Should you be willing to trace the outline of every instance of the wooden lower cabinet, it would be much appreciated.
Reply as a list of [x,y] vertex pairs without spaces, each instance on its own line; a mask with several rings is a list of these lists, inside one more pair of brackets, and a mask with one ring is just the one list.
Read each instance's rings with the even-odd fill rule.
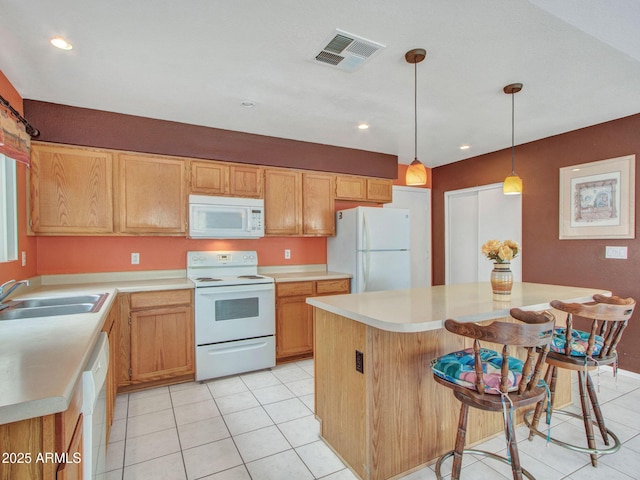
[[185,380],[192,380],[195,370],[194,327],[192,300],[193,290],[169,290],[127,294],[127,300],[121,300],[120,311],[128,310],[126,319],[121,318],[120,324],[121,330],[119,390],[126,391],[149,385],[174,383]]
[[80,378],[77,384],[68,409],[63,412],[0,425],[0,480],[13,480],[18,479],[39,480],[82,479],[82,460],[84,453],[82,447],[83,434],[82,436],[83,418],[81,411],[82,405],[82,383]]
[[349,293],[350,289],[350,279],[317,280],[294,282],[284,282],[276,284],[276,359],[279,363],[313,356],[313,334],[314,328],[312,307],[306,303],[306,298],[316,296]]

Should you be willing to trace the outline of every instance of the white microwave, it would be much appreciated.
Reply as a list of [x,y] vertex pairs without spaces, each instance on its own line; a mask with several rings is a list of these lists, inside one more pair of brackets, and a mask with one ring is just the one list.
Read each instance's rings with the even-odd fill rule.
[[238,239],[245,238],[258,238],[264,236],[264,200],[260,199],[190,195],[189,200],[189,237],[194,238],[234,238]]

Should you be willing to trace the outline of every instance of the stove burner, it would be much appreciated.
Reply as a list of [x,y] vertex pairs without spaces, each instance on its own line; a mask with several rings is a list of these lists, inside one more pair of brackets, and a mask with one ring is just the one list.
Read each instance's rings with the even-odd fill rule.
[[200,277],[202,278],[196,278],[195,280],[199,282],[211,282],[222,281],[222,279],[218,278],[204,277]]
[[263,277],[256,275],[240,275],[242,276],[238,276],[238,278],[251,279],[262,279]]

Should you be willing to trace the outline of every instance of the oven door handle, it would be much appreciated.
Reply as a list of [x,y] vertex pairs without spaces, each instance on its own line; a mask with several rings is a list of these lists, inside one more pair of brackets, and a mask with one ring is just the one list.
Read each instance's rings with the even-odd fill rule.
[[207,287],[196,288],[196,294],[204,296],[218,296],[229,293],[242,293],[275,290],[274,283],[269,283],[265,284],[250,284],[231,286]]
[[267,342],[263,340],[257,340],[250,343],[246,343],[242,345],[233,345],[231,344],[227,346],[217,346],[213,349],[208,350],[207,353],[209,355],[226,354],[258,349],[263,348],[267,345]]

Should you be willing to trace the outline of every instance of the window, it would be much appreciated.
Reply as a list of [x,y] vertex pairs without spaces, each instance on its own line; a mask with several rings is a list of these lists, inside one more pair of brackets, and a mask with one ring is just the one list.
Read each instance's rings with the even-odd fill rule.
[[18,257],[18,246],[17,203],[16,162],[0,153],[0,228],[0,262],[16,261]]

